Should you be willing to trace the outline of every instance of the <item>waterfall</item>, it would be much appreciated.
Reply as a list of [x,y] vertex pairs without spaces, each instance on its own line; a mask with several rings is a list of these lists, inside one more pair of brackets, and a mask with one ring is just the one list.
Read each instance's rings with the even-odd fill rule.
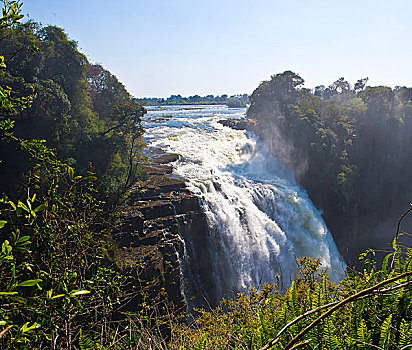
[[244,116],[245,109],[230,109],[223,106],[170,106],[150,109],[145,121],[146,133],[146,142],[167,151],[180,154],[182,158],[174,164],[174,174],[186,180],[190,190],[201,198],[203,210],[206,215],[208,226],[209,267],[212,273],[218,299],[250,287],[259,288],[263,283],[276,281],[276,275],[279,275],[284,285],[288,285],[296,272],[295,257],[308,256],[321,259],[322,265],[335,280],[339,279],[342,275],[344,267],[332,238],[319,212],[314,206],[303,189],[296,184],[291,173],[280,164],[278,160],[270,155],[268,147],[251,132],[231,129],[217,122],[224,118],[239,118]]

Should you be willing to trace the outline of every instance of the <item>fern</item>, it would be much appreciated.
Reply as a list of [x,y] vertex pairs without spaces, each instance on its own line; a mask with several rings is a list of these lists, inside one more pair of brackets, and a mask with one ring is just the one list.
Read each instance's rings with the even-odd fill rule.
[[324,337],[326,345],[326,349],[334,350],[341,349],[341,347],[338,341],[336,334],[336,327],[333,321],[333,317],[329,318],[325,321],[324,330]]
[[98,349],[97,345],[95,343],[92,339],[85,335],[84,336],[81,329],[80,331],[79,344],[81,350],[94,350]]
[[82,330],[80,330],[80,334],[79,339],[80,350],[105,350],[108,348],[96,342],[91,338],[83,334]]
[[365,349],[369,348],[364,344],[366,344],[370,342],[370,336],[365,320],[362,319],[359,324],[358,328],[357,329],[357,338],[361,343],[357,346],[361,349]]
[[398,346],[402,348],[408,345],[412,344],[412,323],[405,320],[402,320],[402,322],[400,328],[400,337]]
[[297,316],[297,305],[296,298],[297,300],[296,293],[296,284],[294,280],[289,291],[289,304],[291,309],[292,315],[291,314],[292,318],[298,317]]
[[197,343],[194,348],[196,350],[204,350],[206,349],[207,341],[207,333],[204,333],[201,337]]
[[381,327],[381,334],[379,344],[379,346],[383,348],[383,349],[387,349],[389,348],[389,344],[391,332],[391,327],[392,317],[393,315],[391,314],[386,318]]

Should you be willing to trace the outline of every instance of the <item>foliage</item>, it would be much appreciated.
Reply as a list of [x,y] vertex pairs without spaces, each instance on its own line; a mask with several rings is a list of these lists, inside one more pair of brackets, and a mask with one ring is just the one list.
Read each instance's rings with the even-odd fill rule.
[[[384,221],[393,222],[403,207],[409,203],[412,193],[410,158],[408,150],[412,147],[412,140],[409,136],[412,132],[411,88],[399,87],[393,89],[381,86],[375,87],[366,86],[367,78],[359,80],[353,87],[342,77],[328,87],[322,85],[315,88],[313,92],[302,87],[303,79],[295,73],[288,71],[274,76],[268,81],[264,81],[252,94],[250,107],[247,114],[258,122],[256,129],[259,134],[270,146],[272,151],[289,169],[293,170],[297,179],[307,191],[314,204],[323,211],[326,222],[334,234],[335,241],[346,260],[355,265],[358,254],[371,246],[381,250],[390,239],[384,234],[392,230],[387,226],[383,226]],[[382,236],[383,240],[373,242],[369,237]],[[352,243],[356,238],[361,244],[354,249]]]
[[[13,24],[1,27],[0,49],[6,61],[7,69],[2,72],[0,96],[5,96],[2,100],[0,120],[9,119],[19,122],[14,124],[14,134],[23,139],[45,139],[48,147],[54,149],[61,159],[75,167],[81,172],[88,171],[90,162],[100,180],[99,188],[107,194],[112,194],[116,197],[143,174],[139,165],[144,159],[142,152],[144,145],[141,139],[144,131],[141,124],[141,118],[147,111],[131,97],[123,85],[111,74],[100,66],[90,64],[85,56],[78,51],[76,42],[69,39],[61,28],[50,26],[44,27],[34,22],[19,24],[17,19]],[[31,166],[22,154],[16,154],[12,146],[2,143],[0,147],[0,170],[3,176],[0,180],[0,190],[21,194],[21,190],[25,174]],[[31,103],[31,109],[19,110],[19,104],[26,101],[20,96],[27,96]]]
[[[132,100],[122,85],[112,76],[112,81],[120,87],[116,91],[122,98],[111,106],[112,115],[99,119],[89,107],[88,86],[83,78],[84,66],[89,64],[59,27],[42,28],[34,23],[19,24],[21,3],[5,1],[0,28],[6,36],[2,37],[2,52],[8,52],[7,67],[2,55],[2,68],[8,68],[1,74],[0,109],[0,147],[3,152],[12,149],[18,150],[9,158],[4,154],[1,160],[2,181],[9,188],[13,184],[21,187],[12,194],[25,193],[25,200],[13,199],[3,194],[0,201],[0,348],[5,349],[29,349],[38,348],[69,349],[90,344],[86,339],[96,338],[103,326],[105,331],[99,338],[98,344],[107,342],[118,334],[122,338],[128,325],[136,321],[136,316],[127,316],[127,303],[137,295],[144,295],[133,265],[128,272],[119,270],[117,252],[112,236],[117,220],[117,213],[108,209],[96,188],[97,180],[94,168],[87,169],[87,175],[77,175],[73,167],[56,156],[56,151],[46,146],[46,141],[31,137],[46,135],[58,147],[68,147],[67,154],[82,164],[75,147],[84,151],[85,145],[97,140],[119,144],[110,151],[105,147],[97,148],[97,152],[104,150],[125,169],[122,182],[123,190],[133,182],[137,176],[136,155],[141,149],[140,138],[143,130],[139,121],[145,110]],[[16,166],[18,175],[23,175],[19,183],[7,175],[16,174]],[[31,162],[22,161],[22,155]],[[17,43],[23,47],[16,51]],[[124,314],[129,318],[124,324]],[[40,54],[36,44],[42,49]]]
[[[364,265],[363,274],[351,273],[338,285],[329,280],[319,261],[306,258],[298,259],[299,274],[285,295],[281,293],[279,285],[265,285],[261,290],[239,295],[237,300],[223,301],[220,307],[211,311],[199,310],[200,316],[189,328],[171,313],[165,318],[160,317],[153,305],[156,301],[146,294],[139,276],[139,266],[120,266],[120,255],[112,238],[117,222],[117,212],[108,210],[97,189],[97,175],[101,176],[108,189],[119,188],[125,190],[140,174],[136,164],[141,156],[141,119],[145,111],[127,92],[114,76],[99,65],[91,65],[59,27],[44,27],[32,22],[21,25],[20,3],[5,0],[0,26],[3,35],[0,62],[2,70],[0,97],[0,145],[2,152],[2,182],[7,188],[12,183],[19,187],[13,198],[3,195],[0,200],[0,348],[5,349],[126,349],[186,349],[290,349],[295,348],[322,349],[403,349],[412,343],[412,250],[401,251],[397,236],[393,244],[394,252],[386,256],[378,269],[371,250],[361,256]],[[337,189],[347,203],[352,203],[361,166],[355,148],[369,146],[366,140],[358,147],[358,134],[369,133],[381,138],[386,127],[409,126],[410,89],[364,88],[366,80],[359,80],[353,91],[342,78],[327,88],[318,88],[316,97],[301,87],[303,80],[293,72],[284,72],[263,83],[253,95],[250,113],[259,119],[272,118],[278,128],[288,131],[289,136],[299,141],[298,148],[320,165],[323,158],[331,159],[324,168],[327,174],[321,180]],[[11,158],[5,154],[11,149],[19,150]],[[24,200],[15,199],[17,193],[24,193]],[[72,164],[77,166],[84,175],[78,175]],[[269,105],[260,105],[260,99],[270,101]],[[13,181],[17,170],[21,182]],[[20,154],[32,162],[21,162]],[[408,138],[397,141],[408,145]],[[138,307],[128,308],[129,303]]]
[[138,266],[131,266],[127,272],[118,268],[119,260],[116,245],[112,237],[117,221],[117,213],[109,211],[98,197],[94,184],[97,179],[91,171],[85,176],[77,175],[72,167],[58,160],[52,151],[36,140],[27,141],[18,138],[11,133],[7,133],[8,138],[15,142],[36,161],[36,165],[29,174],[27,186],[27,200],[14,202],[4,195],[0,202],[0,242],[1,246],[0,263],[0,325],[3,332],[0,337],[0,348],[5,349],[21,349],[44,348],[67,349],[73,348],[86,338],[95,339],[98,344],[108,343],[117,336],[123,337],[132,331],[126,328],[148,312],[146,308],[129,315],[127,304],[138,296],[138,300],[144,300],[144,288],[138,278]]
[[[361,257],[365,267],[363,274],[351,273],[338,285],[330,281],[318,262],[307,258],[298,259],[299,274],[285,295],[281,294],[279,285],[266,285],[259,291],[251,289],[248,295],[240,294],[236,300],[223,301],[220,307],[211,311],[200,310],[201,316],[191,328],[184,328],[176,332],[176,341],[169,346],[173,349],[193,348],[212,349],[320,349],[402,349],[412,344],[412,248],[402,253],[395,239],[394,244],[395,251],[385,257],[385,265],[378,270],[366,252]],[[389,268],[392,260],[394,265]]]

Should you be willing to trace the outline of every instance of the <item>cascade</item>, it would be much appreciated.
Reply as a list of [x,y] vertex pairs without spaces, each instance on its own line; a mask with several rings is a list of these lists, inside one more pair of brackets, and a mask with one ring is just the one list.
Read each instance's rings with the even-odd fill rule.
[[[232,129],[217,122],[222,119],[244,117],[246,109],[221,106],[167,106],[149,108],[144,124],[146,130],[145,141],[153,147],[180,154],[180,159],[174,163],[174,174],[185,180],[193,193],[198,195],[207,220],[207,245],[195,249],[208,249],[208,263],[209,283],[214,285],[213,298],[218,300],[250,287],[258,288],[265,283],[275,282],[277,274],[283,286],[288,286],[296,271],[295,257],[308,256],[321,259],[322,265],[335,280],[342,278],[344,267],[334,242],[319,212],[311,202],[304,190],[296,184],[290,171],[284,168],[269,152],[268,147],[251,132]],[[197,285],[195,281],[186,285]],[[187,264],[191,257],[185,257]],[[193,242],[185,243],[194,247]],[[193,247],[192,254],[197,255]]]

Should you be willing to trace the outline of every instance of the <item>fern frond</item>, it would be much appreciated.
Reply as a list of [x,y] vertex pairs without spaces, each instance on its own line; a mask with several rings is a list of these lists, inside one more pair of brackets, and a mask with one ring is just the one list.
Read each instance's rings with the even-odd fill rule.
[[381,334],[379,344],[379,346],[385,349],[388,349],[391,332],[391,326],[393,313],[386,318],[381,327]]

